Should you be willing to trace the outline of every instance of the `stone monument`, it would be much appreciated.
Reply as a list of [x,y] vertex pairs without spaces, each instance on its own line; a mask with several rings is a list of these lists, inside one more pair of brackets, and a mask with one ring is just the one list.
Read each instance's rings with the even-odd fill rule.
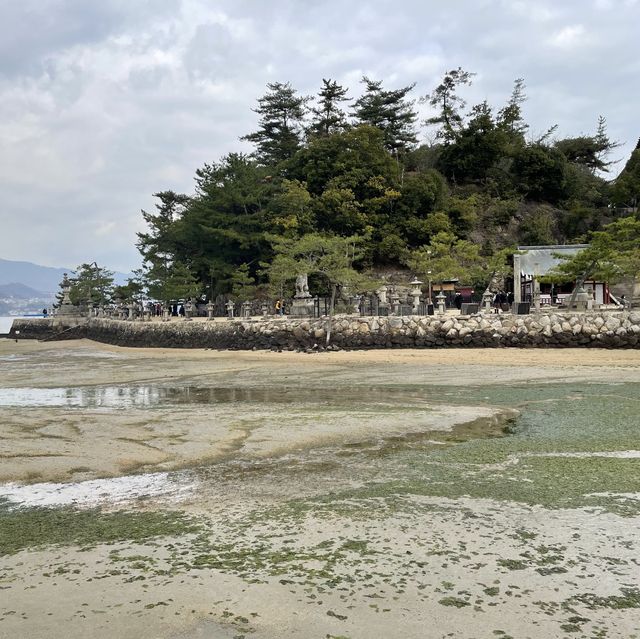
[[289,315],[297,317],[314,317],[314,304],[313,299],[309,292],[308,283],[308,273],[304,273],[296,276],[296,292],[292,302]]
[[68,274],[64,272],[62,281],[60,285],[62,292],[62,299],[56,315],[61,316],[77,316],[81,314],[80,309],[78,306],[72,304],[70,297],[71,282],[68,278]]

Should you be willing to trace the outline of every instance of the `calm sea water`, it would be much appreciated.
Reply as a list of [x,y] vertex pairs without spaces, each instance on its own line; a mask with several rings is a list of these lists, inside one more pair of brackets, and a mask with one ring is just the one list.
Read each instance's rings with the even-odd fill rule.
[[[4,334],[8,333],[14,320],[21,318],[25,316],[0,316],[0,334]],[[36,315],[36,317],[44,317],[41,315]]]

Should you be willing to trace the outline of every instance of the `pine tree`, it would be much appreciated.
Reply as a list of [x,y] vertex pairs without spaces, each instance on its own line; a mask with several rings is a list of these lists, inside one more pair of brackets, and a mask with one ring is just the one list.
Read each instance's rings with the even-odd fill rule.
[[470,85],[475,74],[465,71],[460,67],[447,72],[442,81],[434,91],[422,99],[433,107],[438,107],[440,114],[426,120],[426,125],[441,125],[437,135],[447,143],[454,142],[463,124],[463,119],[459,111],[465,107],[466,102],[456,94],[458,88],[465,85]]
[[318,95],[318,106],[311,109],[314,117],[309,130],[312,134],[324,136],[343,131],[348,125],[345,112],[340,107],[340,103],[348,100],[347,95],[348,89],[341,86],[335,81],[323,79],[323,86]]
[[497,120],[498,126],[518,137],[523,137],[528,128],[528,126],[523,119],[521,106],[526,100],[524,78],[517,78],[514,82],[514,86],[508,103],[499,112]]
[[71,281],[70,298],[72,303],[76,305],[87,306],[97,306],[106,304],[111,301],[113,290],[114,273],[106,268],[98,266],[96,262],[90,264],[84,263],[78,266]]
[[366,124],[376,127],[383,131],[385,147],[393,152],[403,152],[407,150],[417,142],[416,132],[414,126],[417,118],[417,114],[413,107],[414,102],[407,99],[407,95],[411,92],[415,84],[394,90],[384,90],[381,81],[375,81],[363,76],[362,81],[365,87],[365,92],[355,103],[353,108],[354,116],[359,123]]
[[288,83],[281,83],[277,82],[267,84],[268,91],[263,97],[258,99],[258,107],[253,111],[260,115],[258,131],[244,136],[241,139],[250,141],[256,145],[256,157],[264,165],[276,165],[292,157],[301,146],[303,129],[303,122],[306,110],[305,106],[309,98],[298,95],[295,89]]

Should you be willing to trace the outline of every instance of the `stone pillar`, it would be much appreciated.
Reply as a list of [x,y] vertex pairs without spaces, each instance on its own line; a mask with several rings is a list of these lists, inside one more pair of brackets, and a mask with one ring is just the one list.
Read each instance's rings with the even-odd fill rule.
[[521,256],[518,254],[514,254],[513,258],[514,260],[514,303],[518,304],[518,303],[522,302],[521,273]]
[[378,312],[381,316],[384,314],[383,310],[388,308],[388,302],[387,298],[388,286],[384,285],[378,289],[377,288],[376,294],[378,301]]
[[533,301],[535,312],[539,312],[541,308],[540,293],[540,284],[537,278],[538,277],[534,277],[533,284]]
[[442,316],[445,314],[446,309],[446,305],[445,303],[446,297],[442,289],[436,297],[438,310],[438,314]]

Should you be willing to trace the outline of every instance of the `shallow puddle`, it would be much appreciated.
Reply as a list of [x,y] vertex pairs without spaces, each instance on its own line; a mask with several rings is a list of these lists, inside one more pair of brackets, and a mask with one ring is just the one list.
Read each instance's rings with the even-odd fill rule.
[[336,405],[348,405],[353,402],[371,407],[382,408],[386,405],[398,406],[403,400],[411,404],[424,399],[419,391],[411,393],[401,389],[362,388],[342,389],[286,387],[266,387],[256,388],[234,387],[168,386],[149,385],[104,386],[55,388],[0,388],[0,407],[62,407],[126,409],[133,408],[169,407],[175,405],[198,404],[245,403],[259,404],[272,403],[293,404],[301,402],[309,402]]

